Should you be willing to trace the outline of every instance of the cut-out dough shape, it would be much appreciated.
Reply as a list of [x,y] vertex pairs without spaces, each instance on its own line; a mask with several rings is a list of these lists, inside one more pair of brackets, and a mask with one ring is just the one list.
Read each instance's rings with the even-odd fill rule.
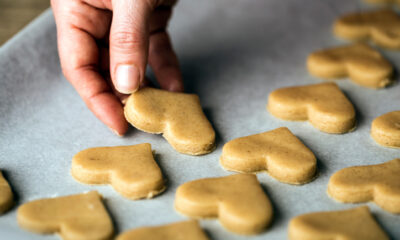
[[199,225],[197,221],[191,220],[189,221],[179,222],[165,225],[161,226],[149,227],[144,227],[131,230],[121,234],[115,240],[209,240],[209,239]]
[[4,178],[1,171],[0,172],[0,214],[4,213],[5,212],[12,207],[14,203],[13,200],[13,194],[10,186],[6,180]]
[[379,144],[387,147],[400,148],[400,111],[394,111],[385,114],[377,118],[372,122],[371,131],[371,135],[374,140]]
[[364,12],[360,12],[348,14],[338,19],[335,24],[334,29],[336,35],[348,40],[357,41],[372,40],[376,45],[387,48],[400,50],[400,16],[392,10],[386,9],[379,10]]
[[337,201],[348,203],[358,203],[362,202],[373,201],[382,208],[392,213],[400,214],[400,159],[394,159],[382,164],[350,167],[342,169],[331,176],[328,186],[328,194]]
[[347,77],[359,85],[371,88],[381,88],[386,86],[392,82],[393,68],[391,64],[377,51],[366,44],[360,43],[355,44],[326,49],[314,52],[308,57],[307,66],[310,73],[315,76],[325,79],[331,79]]
[[128,146],[106,147],[91,148],[84,150],[75,155],[72,162],[71,173],[74,178],[82,183],[91,184],[111,184],[117,192],[130,199],[151,198],[165,190],[164,180],[160,169],[154,159],[150,143]]
[[353,106],[340,89],[337,84],[329,82],[330,83],[325,83],[310,85],[281,88],[270,93],[267,108],[272,115],[284,120],[308,120],[315,127],[321,131],[329,133],[345,133],[355,129],[355,111]]
[[240,172],[256,172],[266,170],[273,177],[282,182],[293,184],[301,184],[311,181],[315,174],[316,170],[316,159],[314,155],[296,136],[291,133],[287,127],[282,127],[271,131],[235,139],[229,142],[224,145],[222,154],[220,158],[220,163],[225,169]]
[[201,179],[185,183],[177,189],[175,201],[175,207],[177,211],[185,215],[196,218],[218,218],[222,225],[229,230],[238,234],[256,234],[262,231],[268,226],[271,221],[273,213],[271,204],[254,174],[238,174],[229,176],[216,178],[209,178]]
[[175,93],[152,88],[144,88],[130,95],[127,101],[124,109],[126,118],[133,126],[143,131],[151,133],[162,134],[175,150],[181,153],[193,155],[200,155],[208,153],[214,150],[215,146],[215,133],[210,123],[207,119],[202,110],[198,96],[193,94]]
[[64,240],[106,240],[111,239],[113,232],[113,224],[101,200],[101,196],[95,191],[87,193],[53,198],[42,199],[29,202],[19,207],[17,213],[18,224],[25,229],[33,232],[42,234],[59,233]]
[[289,222],[289,239],[292,240],[366,240],[389,240],[389,238],[372,216],[367,206],[363,206],[356,208],[347,210],[324,212],[317,212],[301,215],[294,218]]

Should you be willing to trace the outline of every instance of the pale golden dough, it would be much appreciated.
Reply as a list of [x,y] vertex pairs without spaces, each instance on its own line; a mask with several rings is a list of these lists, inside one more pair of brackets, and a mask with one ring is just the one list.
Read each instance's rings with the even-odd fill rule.
[[83,183],[90,184],[111,184],[115,190],[125,197],[133,200],[143,198],[151,198],[165,190],[164,182],[161,170],[153,158],[153,154],[149,143],[128,146],[104,147],[90,148],[82,151],[75,155],[72,161],[71,172],[72,176],[77,180]]
[[13,198],[13,194],[10,186],[6,180],[4,178],[1,171],[0,172],[0,214],[4,213],[5,212],[12,207],[14,203]]
[[386,5],[393,5],[395,4],[400,5],[400,0],[365,0],[363,1],[371,4]]
[[363,206],[356,208],[347,210],[324,212],[317,212],[301,215],[294,218],[289,222],[289,239],[292,240],[389,240],[389,238],[372,216],[367,206]]
[[307,66],[310,73],[315,76],[326,79],[332,79],[348,77],[354,82],[362,86],[372,88],[381,88],[386,86],[392,82],[393,68],[391,64],[377,51],[366,44],[360,43],[321,50],[320,50],[310,54],[307,60]]
[[209,240],[209,239],[201,228],[198,222],[193,220],[186,221],[180,222],[159,226],[147,227],[143,227],[131,230],[123,233],[118,236],[115,240]]
[[33,201],[24,204],[18,208],[17,215],[18,224],[25,229],[37,233],[43,234],[58,233],[65,240],[106,240],[111,239],[113,232],[113,224],[101,200],[101,196],[95,191],[87,193],[60,197],[43,199]]
[[271,176],[284,183],[297,184],[302,184],[311,181],[315,175],[316,169],[316,158],[312,152],[294,135],[285,126],[271,131],[235,139],[225,144],[220,159],[220,163],[225,169],[240,172],[256,172],[266,170]]
[[325,83],[310,85],[300,86],[281,88],[270,93],[268,100],[267,108],[272,115],[284,120],[293,120],[291,121],[307,120],[315,127],[321,131],[329,133],[345,133],[354,130],[356,121],[355,116],[355,111],[353,106],[337,85],[337,84],[328,82],[330,83]]
[[373,41],[376,45],[387,48],[392,49],[400,50],[400,16],[392,10],[386,9],[378,10],[364,12],[358,12],[345,15],[340,18],[335,22],[334,31],[336,35],[342,38],[353,41],[364,41],[369,40]]
[[371,135],[374,140],[379,144],[383,146],[396,148],[400,148],[400,111],[394,111],[385,114],[378,117],[372,122],[371,131]]
[[185,183],[177,189],[175,201],[175,209],[182,214],[195,218],[218,218],[221,224],[229,230],[238,234],[243,234],[247,235],[260,233],[268,226],[272,219],[273,211],[271,204],[254,174],[236,174],[224,177],[201,179]]
[[175,93],[153,88],[144,88],[130,95],[127,101],[124,109],[126,119],[135,127],[143,131],[157,134],[162,133],[165,138],[175,150],[181,153],[193,155],[200,155],[208,153],[215,149],[215,133],[210,123],[207,119],[202,110],[198,96],[193,94]]
[[337,201],[348,203],[356,203],[372,201],[387,211],[396,214],[400,214],[400,159],[395,159],[382,164],[350,167],[342,169],[331,176],[328,186],[328,194]]

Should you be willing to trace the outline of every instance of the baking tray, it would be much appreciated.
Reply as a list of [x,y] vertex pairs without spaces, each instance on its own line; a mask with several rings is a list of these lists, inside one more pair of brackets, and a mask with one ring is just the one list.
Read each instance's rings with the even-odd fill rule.
[[[164,224],[188,219],[174,211],[173,204],[176,187],[183,183],[200,178],[223,176],[231,174],[221,168],[218,160],[224,143],[235,138],[286,126],[306,144],[317,155],[319,176],[312,183],[296,186],[280,183],[263,172],[257,176],[274,206],[274,218],[270,227],[262,234],[250,237],[236,235],[225,230],[217,220],[205,220],[200,223],[213,240],[232,239],[286,239],[289,219],[300,214],[318,211],[350,209],[361,204],[340,204],[327,196],[326,189],[329,177],[338,170],[349,166],[380,163],[400,157],[400,150],[385,148],[377,145],[369,135],[371,121],[376,117],[387,112],[400,109],[400,86],[396,84],[386,89],[372,90],[358,86],[345,79],[337,82],[356,107],[358,125],[356,131],[342,135],[333,135],[320,132],[306,122],[291,122],[275,119],[265,109],[269,92],[280,87],[318,83],[322,81],[310,76],[305,67],[305,60],[308,54],[316,49],[344,44],[332,35],[332,23],[340,15],[369,7],[358,1],[342,0],[217,0],[195,1],[183,0],[177,5],[170,27],[170,32],[181,63],[187,91],[199,95],[205,112],[217,131],[217,150],[205,156],[187,156],[175,152],[161,136],[144,133],[132,128],[124,138],[117,137],[88,110],[75,91],[61,74],[56,47],[56,31],[51,10],[47,11],[7,43],[0,50],[0,166],[15,191],[17,205],[39,198],[53,197],[96,190],[104,196],[106,205],[114,221],[117,232],[143,226]],[[70,175],[71,158],[79,151],[91,147],[139,144],[148,141],[157,153],[156,159],[169,182],[165,193],[150,200],[131,201],[122,197],[109,186],[91,186],[78,183]],[[16,206],[0,218],[0,239],[59,239],[54,235],[41,236],[19,229],[16,220]],[[400,239],[400,217],[384,211],[372,203],[368,203],[373,215],[393,239]],[[382,51],[396,66],[400,66],[400,53],[391,51]]]

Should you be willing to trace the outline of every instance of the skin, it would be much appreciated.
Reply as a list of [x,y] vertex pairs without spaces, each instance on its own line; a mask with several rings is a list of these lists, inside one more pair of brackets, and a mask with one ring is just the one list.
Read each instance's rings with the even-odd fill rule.
[[[145,72],[147,64],[152,68],[161,88],[171,91],[183,91],[182,79],[178,61],[171,44],[166,28],[176,0],[50,0],[57,25],[58,48],[62,70],[66,78],[74,87],[88,107],[95,115],[115,133],[122,136],[127,130],[129,126],[124,116],[123,109],[123,101],[129,93],[135,92],[141,86],[146,85]],[[116,71],[120,65],[124,66],[129,65],[135,67],[135,74],[130,74],[128,80],[129,89],[125,88],[119,88]]]

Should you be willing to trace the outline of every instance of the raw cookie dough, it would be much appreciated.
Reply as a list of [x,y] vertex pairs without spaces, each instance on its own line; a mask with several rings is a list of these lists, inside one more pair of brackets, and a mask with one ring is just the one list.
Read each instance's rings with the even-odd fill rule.
[[382,164],[350,167],[342,169],[331,176],[328,186],[328,194],[337,201],[348,203],[358,203],[362,202],[373,201],[382,208],[392,213],[400,214],[400,159],[394,159]]
[[357,208],[339,211],[321,212],[317,212],[301,215],[294,218],[289,222],[289,239],[292,240],[366,240],[389,240],[389,238],[372,216],[367,206],[363,206]]
[[54,233],[59,233],[64,240],[106,240],[111,239],[113,232],[113,224],[101,200],[101,196],[95,191],[87,193],[53,198],[41,199],[26,203],[18,208],[17,215],[18,224],[23,228],[30,231],[43,234]]
[[359,85],[371,88],[381,88],[386,86],[392,82],[393,68],[391,64],[377,51],[366,44],[362,43],[358,43],[349,45],[326,49],[317,51],[309,55],[307,62],[307,66],[310,74],[320,78],[329,79],[348,77],[353,81]]
[[394,111],[385,114],[376,118],[372,123],[371,130],[371,135],[374,140],[379,144],[388,147],[400,148],[400,111]]
[[400,16],[392,10],[386,9],[378,10],[364,12],[358,12],[345,15],[340,18],[335,22],[334,31],[336,35],[342,38],[353,41],[357,41],[372,40],[376,45],[387,48],[400,50]]
[[321,131],[329,133],[345,133],[355,129],[355,111],[353,106],[351,103],[342,92],[336,83],[330,83],[325,83],[310,85],[290,87],[282,88],[271,92],[269,96],[267,108],[272,115],[281,119],[288,120],[308,120],[315,127]]
[[160,226],[150,227],[143,227],[131,230],[121,234],[115,240],[209,240],[209,239],[201,228],[198,222],[194,220],[189,220]]
[[175,209],[179,212],[185,215],[196,218],[218,218],[221,224],[229,230],[238,234],[243,234],[247,235],[260,233],[268,226],[272,219],[273,211],[271,204],[268,198],[254,174],[236,174],[224,177],[201,179],[185,183],[177,189],[175,201]]
[[106,147],[91,148],[84,150],[75,155],[72,161],[71,173],[74,178],[82,183],[91,184],[111,184],[115,190],[125,197],[130,199],[151,198],[165,190],[164,182],[161,170],[153,158],[153,154],[149,143],[128,146]]
[[126,119],[135,127],[143,131],[157,134],[162,133],[165,138],[175,150],[181,153],[193,155],[200,155],[208,153],[215,149],[215,133],[210,123],[207,119],[202,110],[198,96],[193,94],[175,93],[153,88],[144,88],[130,95],[127,101],[124,109]]
[[4,213],[5,212],[12,207],[14,203],[13,200],[13,194],[11,188],[8,183],[4,178],[1,171],[0,172],[0,214]]
[[220,163],[225,169],[240,172],[256,172],[266,170],[273,177],[282,182],[293,184],[301,184],[311,181],[315,175],[316,169],[316,158],[312,152],[294,135],[285,126],[271,131],[235,139],[229,142],[224,145],[222,154],[220,158]]

